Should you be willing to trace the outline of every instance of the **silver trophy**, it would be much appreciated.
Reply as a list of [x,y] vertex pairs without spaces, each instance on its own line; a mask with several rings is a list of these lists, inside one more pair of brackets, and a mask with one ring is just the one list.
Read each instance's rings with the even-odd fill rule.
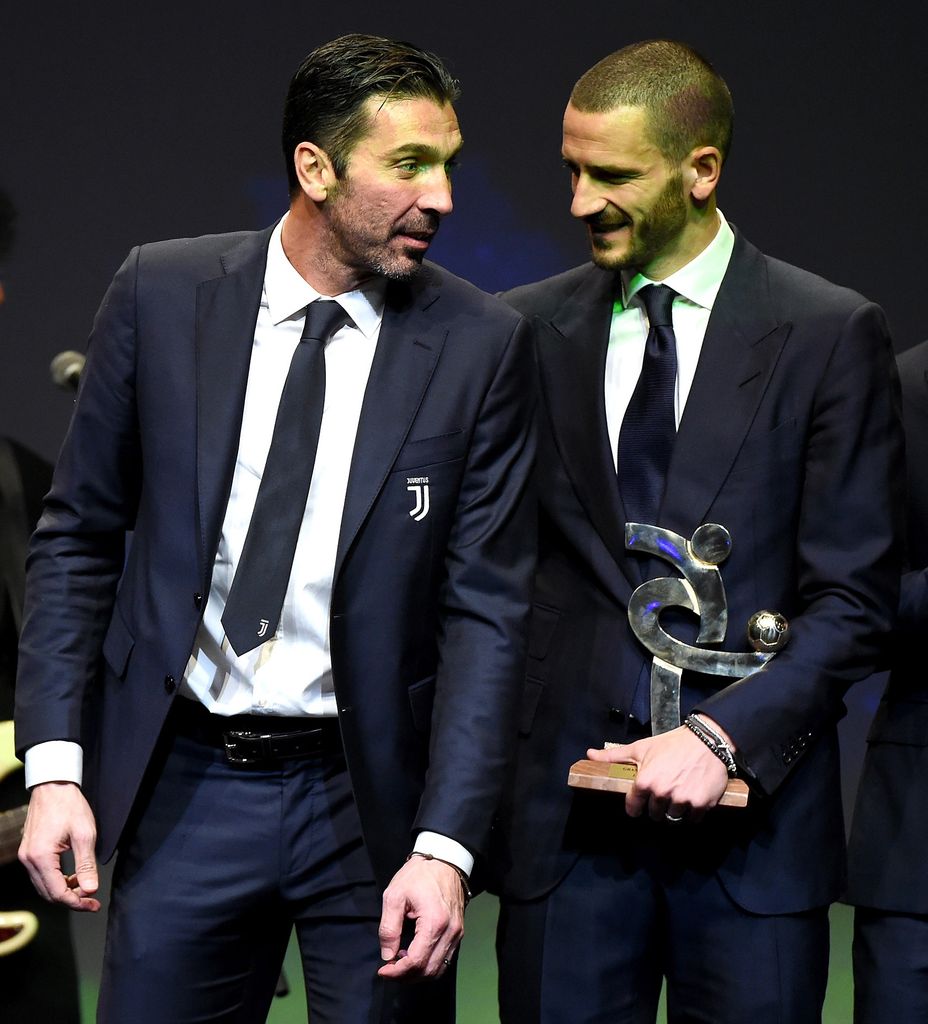
[[776,611],[758,611],[747,623],[748,638],[754,651],[737,653],[692,646],[669,635],[660,624],[659,618],[663,609],[673,606],[687,608],[698,616],[700,627],[696,642],[700,644],[720,643],[725,639],[728,623],[728,609],[719,565],[729,556],[732,538],[723,526],[711,523],[700,526],[689,540],[667,529],[645,524],[627,523],[625,529],[625,545],[627,549],[660,558],[676,568],[683,577],[661,577],[644,582],[632,593],[628,608],[629,623],[636,636],[653,656],[650,681],[650,704],[653,735],[680,727],[680,685],[683,669],[737,680],[760,670],[787,643],[789,626],[786,619]]

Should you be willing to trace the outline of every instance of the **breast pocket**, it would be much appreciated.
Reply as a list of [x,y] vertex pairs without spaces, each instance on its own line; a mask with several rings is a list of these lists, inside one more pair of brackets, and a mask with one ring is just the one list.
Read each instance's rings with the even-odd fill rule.
[[771,431],[752,434],[746,438],[738,455],[735,468],[736,472],[760,472],[762,467],[781,465],[796,461],[802,455],[803,445],[796,419],[792,418],[782,422]]
[[439,435],[408,440],[401,450],[394,464],[394,471],[435,465],[463,458],[466,453],[468,439],[463,428]]
[[439,522],[447,529],[453,516],[462,474],[464,470],[468,437],[462,429],[440,435],[408,441],[401,450],[394,464],[387,490],[387,497],[396,516],[409,523],[414,530],[426,524],[430,527]]

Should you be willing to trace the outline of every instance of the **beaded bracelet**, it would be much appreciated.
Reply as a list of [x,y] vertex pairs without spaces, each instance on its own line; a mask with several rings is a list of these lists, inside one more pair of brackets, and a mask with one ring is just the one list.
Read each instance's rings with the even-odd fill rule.
[[730,778],[738,775],[738,769],[732,749],[723,737],[714,729],[698,714],[692,713],[685,718],[683,724],[701,740],[724,765]]

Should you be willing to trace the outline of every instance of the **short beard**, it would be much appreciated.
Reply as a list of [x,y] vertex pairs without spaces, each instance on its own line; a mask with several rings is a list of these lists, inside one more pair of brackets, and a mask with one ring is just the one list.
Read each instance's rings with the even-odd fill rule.
[[414,261],[413,263],[400,263],[400,257],[393,257],[388,260],[376,255],[372,255],[366,265],[372,272],[389,280],[398,282],[409,281],[418,274],[425,254],[416,253],[407,255],[406,259]]
[[[391,252],[385,243],[380,243],[370,238],[366,231],[367,225],[361,224],[352,216],[345,216],[342,212],[345,202],[353,195],[349,179],[345,178],[329,189],[327,200],[331,205],[332,225],[342,253],[341,258],[352,266],[369,274],[400,282],[410,280],[419,272],[425,253],[415,252],[401,256]],[[432,228],[437,231],[437,224]]]
[[614,254],[608,248],[598,249],[594,239],[591,254],[594,264],[604,269],[615,271],[629,269],[637,271],[648,265],[661,255],[682,232],[687,222],[687,206],[682,196],[683,186],[682,174],[676,173],[668,181],[645,218],[631,224],[631,238],[629,247],[624,253]]

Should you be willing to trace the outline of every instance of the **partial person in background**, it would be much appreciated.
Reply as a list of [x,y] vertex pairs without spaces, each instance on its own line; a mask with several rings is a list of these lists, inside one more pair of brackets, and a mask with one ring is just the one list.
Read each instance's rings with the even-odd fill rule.
[[849,883],[846,901],[856,907],[854,944],[855,1024],[905,1024],[928,1021],[928,694],[928,446],[928,342],[923,342],[898,357],[906,441],[907,521],[907,570],[902,577],[897,629],[891,651],[891,675],[870,730],[853,820],[849,848]]
[[[458,86],[437,57],[410,44],[351,34],[314,49],[293,75],[284,110],[282,140],[290,191],[287,215],[265,230],[137,246],[117,274],[97,314],[72,422],[31,548],[15,725],[32,793],[21,854],[40,892],[77,910],[98,910],[95,854],[107,859],[117,846],[98,1019],[112,1024],[265,1019],[291,929],[296,924],[312,1024],[439,1023],[454,1020],[454,969],[472,865],[484,853],[509,758],[524,657],[535,546],[531,468],[534,456],[532,355],[528,327],[515,311],[423,259],[452,202],[450,173],[463,140],[453,108]],[[64,876],[57,854],[74,848],[77,870]]]
[[[18,640],[22,616],[27,541],[40,515],[42,500],[51,483],[51,467],[45,460],[14,440],[0,437],[0,1015],[7,1024],[23,1022],[50,1022],[71,1024],[80,1020],[77,978],[72,948],[69,917],[61,907],[50,906],[37,895],[24,868],[16,860],[27,797],[21,763],[14,758],[12,724]],[[15,209],[7,194],[0,189],[0,306],[4,300],[3,267],[13,240]],[[28,915],[34,915],[39,929],[25,945],[20,945],[31,931],[33,922]]]
[[[499,936],[501,1017],[505,1024],[653,1023],[664,977],[669,1021],[724,1024],[811,1024],[820,1020],[828,972],[828,905],[844,890],[845,858],[837,730],[846,688],[871,672],[886,644],[896,608],[900,559],[901,431],[891,345],[882,311],[858,294],[762,254],[719,213],[715,197],[732,134],[732,96],[709,62],[681,43],[651,40],[611,53],[578,80],[564,114],[562,154],[574,193],[570,212],[588,228],[593,262],[506,296],[517,310],[536,318],[542,406],[538,467],[540,556],[516,765],[498,828],[502,901]],[[720,565],[729,614],[725,650],[748,651],[747,622],[761,608],[781,612],[790,622],[791,642],[761,670],[739,681],[688,671],[682,677],[679,726],[651,735],[650,654],[628,627],[629,598],[641,582],[674,574],[670,565],[626,546],[626,522],[659,526],[690,540],[702,524],[722,524],[731,534],[730,554]],[[638,778],[627,797],[567,788],[568,769],[587,752],[595,761],[634,761]],[[670,607],[661,623],[677,639],[693,645],[699,625],[687,609]],[[732,776],[750,785],[747,809],[715,809]]]

